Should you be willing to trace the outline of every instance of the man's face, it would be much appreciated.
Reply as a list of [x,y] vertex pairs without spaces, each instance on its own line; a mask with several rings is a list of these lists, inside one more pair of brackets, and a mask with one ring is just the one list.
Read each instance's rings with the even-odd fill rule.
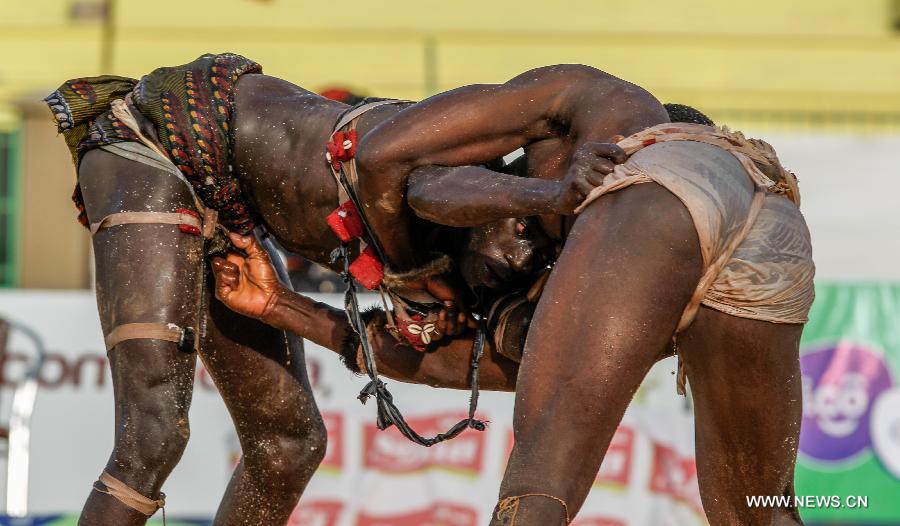
[[463,277],[470,286],[483,286],[491,288],[504,288],[532,275],[535,270],[547,264],[552,253],[552,243],[539,226],[538,222],[532,219],[504,219],[469,229],[466,239],[466,244],[460,262],[460,270]]

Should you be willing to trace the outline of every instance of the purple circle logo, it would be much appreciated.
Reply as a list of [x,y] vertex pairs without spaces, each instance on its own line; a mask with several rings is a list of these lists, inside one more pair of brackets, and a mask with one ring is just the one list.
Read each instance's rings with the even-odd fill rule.
[[802,355],[800,359],[802,376],[803,398],[803,415],[799,448],[803,454],[821,461],[836,462],[847,460],[862,452],[871,445],[869,420],[872,408],[878,395],[891,387],[892,381],[889,370],[880,352],[853,342],[840,342],[816,348]]

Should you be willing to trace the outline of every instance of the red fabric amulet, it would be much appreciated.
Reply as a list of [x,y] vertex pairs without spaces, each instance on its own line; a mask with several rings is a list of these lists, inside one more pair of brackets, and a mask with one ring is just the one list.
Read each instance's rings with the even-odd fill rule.
[[348,161],[354,158],[357,144],[357,130],[352,130],[348,132],[339,131],[334,133],[330,141],[327,143],[326,148],[329,155],[329,160],[332,166],[335,170],[339,170],[342,162]]
[[412,346],[414,350],[421,352],[426,352],[428,345],[423,340],[421,336],[421,331],[414,332],[409,329],[412,324],[420,328],[423,320],[422,316],[417,314],[408,320],[397,318],[396,325],[401,336]]
[[347,200],[326,217],[326,222],[335,234],[343,243],[347,243],[355,239],[362,237],[364,233],[364,226],[360,215],[352,201]]
[[351,264],[349,268],[351,275],[362,285],[369,290],[373,290],[381,284],[384,276],[384,267],[372,247],[367,247]]

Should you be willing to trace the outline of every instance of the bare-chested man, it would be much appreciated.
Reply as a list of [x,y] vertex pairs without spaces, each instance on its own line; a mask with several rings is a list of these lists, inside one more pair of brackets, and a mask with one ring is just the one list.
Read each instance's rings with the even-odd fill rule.
[[[813,267],[808,232],[798,210],[799,195],[793,176],[782,169],[769,145],[712,127],[675,124],[654,127],[618,143],[633,156],[589,193],[531,323],[520,369],[499,347],[521,345],[518,336],[530,322],[531,309],[516,309],[505,322],[508,337],[491,348],[480,364],[484,389],[517,390],[515,425],[516,440],[492,525],[563,525],[574,516],[586,496],[613,433],[630,398],[653,362],[669,354],[674,334],[690,382],[697,415],[697,460],[703,505],[711,524],[800,524],[795,508],[747,508],[747,495],[793,495],[793,474],[800,420],[799,338],[812,298]],[[250,256],[216,260],[217,293],[230,307],[338,351],[353,368],[365,367],[346,347],[347,321],[339,312],[279,288],[263,255],[250,239],[234,239]],[[454,169],[431,167],[419,169],[410,182],[410,199],[418,214],[459,218],[463,211],[486,221],[503,213],[492,204],[491,181],[498,176],[477,168]],[[464,334],[428,354],[415,354],[400,346],[374,321],[369,325],[380,371],[399,380],[464,389],[472,335]],[[455,199],[454,187],[471,183],[484,185],[480,196]],[[404,113],[416,122],[429,124],[427,116]],[[451,177],[452,171],[468,170],[470,179]],[[583,168],[585,156],[568,167]]]
[[[564,122],[574,155],[557,157],[558,147],[545,152],[525,144],[529,175],[560,179],[578,168],[580,149],[617,134],[631,135],[617,144],[631,157],[603,179],[581,206],[531,323],[516,386],[515,444],[501,489],[495,524],[562,524],[580,508],[626,405],[653,362],[675,345],[683,366],[681,378],[690,378],[697,415],[698,474],[707,515],[713,524],[790,524],[800,522],[795,509],[747,509],[748,494],[793,494],[793,473],[800,419],[799,340],[814,295],[810,237],[799,209],[799,193],[794,176],[782,168],[771,146],[724,129],[680,123],[657,125],[641,132],[643,125],[620,113],[627,110],[651,120],[656,105],[646,100],[631,100],[608,110],[610,115],[576,111],[550,122]],[[408,200],[417,214],[434,220],[467,212],[471,220],[454,222],[459,226],[492,220],[511,210],[503,210],[504,189],[493,182],[504,176],[476,167],[452,168],[470,159],[486,158],[536,132],[534,123],[514,120],[524,110],[507,107],[509,128],[489,126],[505,102],[493,98],[492,87],[474,91],[459,118],[428,112],[427,102],[402,114],[370,136],[367,163],[371,171],[387,174],[409,170],[412,186],[428,190],[419,196],[411,185]],[[427,131],[437,126],[456,131],[459,148],[439,157]],[[579,95],[586,108],[602,94],[589,89]],[[479,188],[459,200],[452,199],[464,188]],[[560,91],[579,100],[577,86]],[[581,70],[570,75],[598,76],[602,73]],[[609,123],[610,128],[585,123],[594,120]]]
[[[204,253],[215,252],[215,222],[244,235],[260,224],[287,249],[319,263],[330,264],[329,253],[340,243],[324,220],[339,203],[339,189],[324,154],[338,120],[349,108],[282,80],[260,74],[259,65],[236,55],[209,55],[185,66],[159,69],[138,82],[118,77],[74,79],[46,98],[78,166],[79,182],[75,196],[84,224],[91,227],[96,258],[98,306],[113,373],[116,404],[115,447],[82,512],[81,525],[140,525],[162,505],[161,486],[179,459],[189,436],[188,415],[197,348],[234,418],[243,453],[215,519],[215,524],[284,524],[324,452],[325,433],[309,389],[301,353],[287,350],[283,333],[257,321],[233,313],[211,297],[204,285]],[[643,89],[584,65],[535,69],[502,85],[466,87],[419,103],[381,105],[360,116],[354,125],[359,137],[335,145],[333,158],[352,160],[352,151],[360,151],[358,195],[377,236],[383,236],[387,270],[412,277],[405,285],[427,291],[440,300],[457,301],[442,314],[440,332],[453,335],[463,329],[465,317],[447,315],[461,306],[444,272],[415,273],[431,249],[442,249],[441,239],[412,244],[409,240],[434,227],[404,212],[404,182],[415,169],[436,165],[484,163],[524,145],[529,149],[529,170],[548,179],[497,179],[498,186],[515,181],[493,205],[500,218],[569,213],[614,165],[604,157],[620,158],[620,150],[592,142],[630,133],[668,119],[662,106]],[[403,121],[410,126],[416,157],[403,157],[412,144],[392,139],[386,144],[373,136],[382,123],[393,136]],[[463,208],[441,220],[452,225],[471,224],[471,212]],[[589,169],[565,172],[576,149],[583,151]],[[507,258],[490,267],[495,277],[504,278],[518,263]],[[428,217],[427,187],[416,195],[421,216]],[[422,105],[417,122],[400,119],[405,109]],[[548,217],[548,230],[560,237],[560,220]],[[391,220],[399,226],[392,235]]]

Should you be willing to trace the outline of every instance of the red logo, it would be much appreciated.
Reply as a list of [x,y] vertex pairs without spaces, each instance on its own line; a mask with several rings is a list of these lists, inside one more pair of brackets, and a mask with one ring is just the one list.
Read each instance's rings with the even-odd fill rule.
[[438,502],[428,509],[410,513],[391,515],[370,515],[360,511],[356,526],[477,526],[477,513],[475,509],[462,505]]
[[612,439],[597,476],[595,482],[599,484],[610,484],[622,486],[627,486],[630,478],[635,439],[635,430],[621,425],[616,431]]
[[[427,448],[418,445],[403,437],[395,427],[382,431],[378,430],[375,423],[367,424],[364,429],[364,467],[391,473],[407,473],[436,468],[459,470],[476,475],[482,469],[485,440],[485,433],[470,429],[464,431],[454,439]],[[466,416],[461,413],[453,412],[437,414],[433,416],[409,419],[408,424],[424,436],[431,436],[445,431]]]
[[344,415],[336,412],[323,412],[322,416],[327,432],[327,444],[325,456],[318,469],[326,469],[339,470],[343,468],[344,462]]
[[652,471],[649,486],[650,492],[669,496],[677,501],[683,502],[691,506],[696,510],[702,513],[702,504],[700,498],[695,458],[691,456],[682,457],[673,449],[660,443],[653,443],[653,452]]
[[343,502],[332,500],[319,500],[307,502],[301,501],[297,508],[293,512],[286,526],[337,526],[339,518],[344,506]]

